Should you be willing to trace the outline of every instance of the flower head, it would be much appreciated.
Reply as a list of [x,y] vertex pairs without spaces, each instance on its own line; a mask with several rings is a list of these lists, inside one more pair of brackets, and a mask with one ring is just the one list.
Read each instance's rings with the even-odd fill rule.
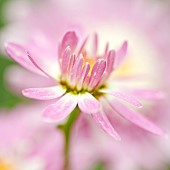
[[[95,121],[109,134],[116,139],[120,140],[119,136],[107,118],[108,112],[108,107],[111,107],[112,112],[116,112],[133,123],[144,129],[159,135],[165,134],[162,130],[145,118],[139,113],[131,109],[118,100],[124,101],[136,107],[142,107],[142,104],[138,101],[136,97],[147,98],[159,98],[163,95],[158,91],[154,90],[134,89],[122,92],[119,90],[113,88],[109,88],[109,84],[113,81],[110,78],[115,69],[119,67],[125,58],[127,49],[127,44],[126,40],[118,50],[109,50],[109,46],[107,43],[102,55],[97,55],[98,43],[98,37],[95,33],[93,43],[89,51],[86,50],[86,46],[88,38],[85,38],[81,44],[75,32],[67,32],[64,36],[58,47],[58,59],[52,61],[51,57],[46,56],[46,61],[51,60],[50,64],[44,62],[44,57],[40,61],[41,50],[39,54],[40,55],[38,59],[31,55],[33,54],[20,45],[12,43],[8,43],[6,47],[7,53],[16,61],[28,69],[41,75],[54,80],[54,86],[39,88],[30,88],[23,90],[23,94],[27,97],[39,100],[49,100],[56,99],[56,102],[46,107],[43,113],[47,120],[58,122],[64,120],[76,107],[78,104],[79,109],[84,113],[90,114]],[[60,75],[53,71],[54,66],[58,68]]]

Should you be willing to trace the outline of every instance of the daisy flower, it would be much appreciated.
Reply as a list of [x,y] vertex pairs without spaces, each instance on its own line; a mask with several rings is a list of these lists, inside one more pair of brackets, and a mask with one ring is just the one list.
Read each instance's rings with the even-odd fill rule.
[[[120,137],[107,117],[108,114],[113,114],[117,113],[128,120],[140,127],[157,135],[161,135],[165,134],[162,130],[135,110],[132,109],[124,103],[129,104],[138,108],[142,108],[142,104],[138,101],[137,97],[144,98],[161,98],[163,94],[155,90],[134,89],[126,91],[122,91],[109,87],[110,84],[114,83],[111,75],[121,64],[125,60],[127,49],[127,42],[125,41],[118,50],[109,50],[109,44],[107,43],[103,51],[104,51],[102,55],[97,55],[98,45],[98,35],[94,34],[92,45],[90,47],[90,51],[86,50],[88,37],[82,40],[79,39],[75,32],[71,31],[65,34],[58,46],[58,57],[56,54],[56,58],[46,55],[45,59],[40,57],[43,50],[39,52],[38,56],[32,55],[32,51],[28,50],[27,48],[15,43],[8,43],[6,46],[6,51],[11,58],[29,70],[53,80],[54,84],[53,86],[40,88],[29,88],[22,91],[24,96],[38,100],[50,100],[54,102],[46,107],[43,112],[43,116],[49,121],[57,123],[62,121],[69,116],[72,111],[77,107],[84,113],[91,115],[95,122],[97,122],[103,130],[117,140],[120,140]],[[107,106],[111,107],[113,113],[108,112]]]

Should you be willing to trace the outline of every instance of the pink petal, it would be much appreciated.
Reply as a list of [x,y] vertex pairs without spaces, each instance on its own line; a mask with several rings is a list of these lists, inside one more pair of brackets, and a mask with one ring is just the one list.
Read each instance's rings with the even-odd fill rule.
[[109,102],[113,109],[122,116],[133,123],[140,127],[157,135],[164,135],[164,134],[163,130],[158,127],[153,123],[147,119],[139,113],[128,108],[128,107],[117,101],[113,101],[115,102]]
[[61,64],[62,74],[65,74],[67,70],[70,58],[71,58],[71,50],[69,46],[64,50],[64,52],[61,59]]
[[82,73],[81,71],[81,76],[78,82],[77,88],[79,91],[82,87],[83,83],[86,78],[86,76],[87,76],[90,69],[90,67],[89,63],[86,63],[83,68]]
[[81,45],[78,52],[77,51],[77,56],[79,56],[86,44],[88,39],[88,38],[87,36]]
[[70,93],[68,93],[62,97],[54,104],[47,106],[43,112],[43,115],[47,121],[54,122],[58,122],[63,120],[73,111],[77,104],[77,96],[74,95]]
[[137,107],[141,108],[142,106],[142,104],[134,97],[128,94],[124,94],[124,93],[118,91],[114,91],[106,90],[102,89],[104,90],[100,90],[101,92],[106,93],[113,96],[123,100]]
[[62,46],[61,44],[62,48],[63,49],[64,49],[69,46],[70,46],[71,50],[74,51],[76,47],[78,42],[78,38],[75,32],[71,31],[69,32],[67,32],[64,36],[62,42]]
[[84,79],[83,88],[86,89],[87,89],[90,79],[90,76],[87,74],[86,78]]
[[31,56],[27,50],[27,55],[30,60],[35,67],[43,73],[45,74],[43,75],[45,75],[49,78],[53,79],[53,77],[51,76],[40,67]]
[[105,54],[106,56],[105,55],[106,61],[106,69],[104,75],[102,76],[102,80],[100,82],[99,86],[105,81],[109,78],[107,77],[110,77],[111,72],[112,73],[114,66],[115,56],[115,52],[116,51],[112,50],[110,51],[108,52],[110,53],[106,52],[109,54]]
[[162,99],[166,96],[165,95],[162,91],[158,90],[150,89],[135,89],[133,90],[128,90],[129,93],[139,98],[143,99],[152,100],[157,100]]
[[78,96],[78,105],[82,112],[87,113],[91,113],[89,114],[95,113],[99,111],[101,106],[100,105],[99,101],[89,93],[87,92],[83,93],[80,93]]
[[102,81],[102,76],[105,70],[106,66],[106,61],[102,59],[98,59],[94,66],[93,67],[92,72],[90,77],[90,81],[88,86],[88,90],[92,90],[96,85],[97,87],[97,85],[100,81],[101,79]]
[[106,66],[106,70],[107,74],[110,74],[112,72],[115,58],[115,51],[113,50],[111,51],[109,51],[109,53],[107,57],[106,63],[107,65]]
[[51,76],[41,68],[40,67],[33,59],[30,55],[28,51],[22,46],[18,44],[12,43],[7,43],[6,46],[6,51],[10,57],[16,61],[18,63],[27,69],[35,73],[37,73],[46,77],[48,77],[52,79],[53,79],[52,76]]
[[22,91],[23,95],[29,98],[41,100],[48,100],[57,98],[63,95],[66,91],[66,89],[65,89],[61,86],[51,86],[53,87],[37,88],[29,88]]
[[[7,82],[8,86],[9,87],[14,90],[12,91],[17,94],[18,92],[18,94],[24,89],[32,87],[44,87],[53,86],[54,84],[54,80],[48,79],[46,77],[42,76],[40,76],[21,67],[17,65],[13,65],[15,66],[10,66],[7,70],[5,74],[5,78]],[[30,78],[24,78],[26,77],[32,77]],[[20,81],[23,80],[25,81]]]
[[71,72],[75,62],[76,58],[75,54],[72,54],[70,58],[69,63],[67,70],[67,74],[68,76]]
[[6,46],[6,51],[9,56],[18,63],[24,67],[29,70],[38,73],[36,72],[40,73],[40,72],[32,63],[29,58],[28,58],[26,49],[20,45],[13,43],[7,43]]
[[104,55],[104,59],[106,59],[107,53],[108,55],[109,43],[107,42],[104,53],[103,57]]
[[110,122],[106,116],[103,112],[99,112],[99,113],[92,114],[93,119],[95,120],[98,125],[99,123],[99,125],[104,131],[115,139],[115,140],[120,141],[121,139],[117,132],[116,132]]
[[83,56],[80,54],[76,59],[76,60],[73,66],[72,71],[70,74],[70,84],[73,88],[74,87],[78,79],[78,74],[81,74],[82,68],[82,67],[84,60]]
[[82,54],[80,54],[81,58],[81,59],[77,68],[76,75],[75,74],[76,78],[77,83],[81,77],[82,73],[82,67],[84,62],[84,58],[83,58]]
[[114,67],[116,68],[120,66],[124,60],[126,56],[127,50],[127,42],[125,41],[121,47],[116,53],[116,55]]

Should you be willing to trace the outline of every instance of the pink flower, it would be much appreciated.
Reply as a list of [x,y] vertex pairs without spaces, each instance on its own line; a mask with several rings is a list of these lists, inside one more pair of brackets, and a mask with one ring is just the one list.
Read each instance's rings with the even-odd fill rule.
[[[32,107],[24,105],[23,106],[19,106],[14,109],[10,111],[0,111],[0,135],[1,139],[0,146],[0,169],[11,170],[25,170],[32,169],[41,170],[45,170],[48,163],[50,163],[50,159],[47,162],[45,154],[43,154],[44,150],[45,152],[49,151],[46,140],[48,134],[48,138],[53,137],[50,144],[52,144],[54,140],[56,148],[60,148],[62,145],[62,139],[60,134],[56,133],[55,129],[51,126],[47,126],[38,119],[40,119],[38,115],[33,113],[41,109],[41,106],[38,107],[34,105]],[[59,157],[55,156],[57,162],[58,160],[58,164],[62,164]],[[43,142],[43,149],[38,147],[40,147]],[[45,139],[44,137],[45,134]]]
[[[108,49],[108,44],[106,44],[104,52],[101,56],[97,54],[98,42],[98,37],[96,33],[94,36],[93,46],[91,47],[91,51],[86,51],[85,46],[87,41],[86,37],[81,44],[75,32],[67,32],[64,36],[58,47],[58,56],[55,61],[52,57],[40,58],[43,51],[39,51],[38,57],[32,56],[31,51],[29,51],[20,45],[13,43],[8,43],[6,47],[7,53],[17,62],[29,70],[39,74],[54,81],[54,85],[49,87],[39,88],[30,88],[23,90],[23,95],[30,98],[40,100],[56,100],[54,103],[46,107],[43,112],[43,116],[49,121],[55,122],[59,122],[67,118],[77,105],[82,112],[91,115],[95,122],[97,122],[104,130],[106,132],[117,140],[121,139],[107,118],[107,114],[112,114],[107,112],[107,107],[111,107],[113,112],[117,113],[138,126],[155,134],[160,135],[164,135],[163,131],[136,111],[132,110],[121,102],[120,103],[119,99],[139,108],[143,105],[138,101],[136,97],[145,98],[161,98],[163,94],[155,90],[146,90],[142,89],[128,90],[127,92],[109,88],[109,85],[113,79],[109,79],[112,72],[118,67],[119,67],[125,58],[127,49],[127,42],[124,42],[120,49],[116,50],[116,51]],[[48,63],[42,61],[50,61]],[[55,71],[60,69],[60,72]]]
[[36,114],[38,112],[42,109],[42,105],[33,104],[31,105],[21,105],[9,111],[4,111],[0,110],[0,135],[1,139],[0,146],[0,169],[6,168],[10,170],[33,170],[31,169],[40,170],[61,170],[63,165],[63,135],[58,131],[56,129],[52,124],[44,124],[44,122],[39,120],[41,119],[40,115]]

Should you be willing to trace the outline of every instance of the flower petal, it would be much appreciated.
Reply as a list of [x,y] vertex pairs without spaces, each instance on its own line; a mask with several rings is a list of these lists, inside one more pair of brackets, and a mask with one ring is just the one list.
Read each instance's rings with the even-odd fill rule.
[[90,114],[98,112],[100,109],[101,108],[100,105],[99,101],[89,93],[87,92],[86,92],[82,94],[80,93],[78,96],[78,105],[82,112],[88,113],[92,113]]
[[71,31],[69,32],[67,32],[64,36],[62,42],[62,49],[65,49],[68,45],[70,47],[73,52],[76,47],[78,42],[78,38],[75,32]]
[[114,68],[116,68],[120,66],[124,60],[126,56],[127,48],[127,42],[125,41],[122,45],[121,47],[116,53],[115,61]]
[[128,90],[128,92],[131,92],[129,93],[137,97],[142,99],[153,100],[159,100],[164,98],[165,96],[165,95],[162,91],[153,89],[135,89],[131,90]]
[[66,91],[67,90],[62,87],[63,86],[58,85],[60,86],[56,86],[41,88],[29,88],[22,91],[23,95],[29,98],[41,100],[48,100],[57,98],[63,95]]
[[103,59],[98,59],[94,66],[93,67],[90,77],[90,81],[88,87],[89,92],[91,90],[98,85],[98,83],[102,80],[102,76],[105,70],[106,66],[106,61]]
[[86,44],[88,39],[88,37],[86,37],[83,41],[77,53],[77,56],[79,56]]
[[115,58],[115,52],[116,51],[113,50],[109,51],[109,52],[107,56],[106,65],[107,63],[106,67],[106,71],[108,75],[109,74],[112,72]]
[[74,95],[70,93],[68,93],[62,97],[54,104],[47,106],[43,112],[43,115],[47,121],[52,122],[58,122],[63,120],[73,111],[77,104],[77,96]]
[[82,67],[84,62],[84,58],[82,54],[79,55],[82,56],[82,59],[81,59],[77,68],[76,75],[75,73],[76,77],[76,81],[77,83],[80,79],[82,74],[82,69],[83,71]]
[[29,59],[27,55],[27,52],[25,48],[24,50],[24,47],[18,44],[12,43],[7,43],[6,46],[6,51],[9,56],[18,63],[27,69],[37,73],[37,72],[39,73],[40,72],[32,63]]
[[147,119],[139,113],[128,108],[128,107],[117,101],[113,101],[115,102],[109,102],[113,109],[122,116],[133,123],[140,127],[157,135],[164,135],[164,134],[163,130],[158,127],[153,123]]
[[27,56],[35,67],[39,70],[45,75],[49,78],[51,78],[52,80],[55,79],[51,76],[40,67],[37,63],[32,57],[28,51],[27,52]]
[[[107,80],[114,68],[115,53],[115,52],[116,51],[112,50],[108,52],[107,51],[104,57],[105,59],[106,57],[106,67],[105,72],[103,76],[101,81],[99,82],[101,83],[105,81],[106,81],[106,78]],[[99,85],[101,85],[100,83]]]
[[84,60],[83,56],[80,54],[76,59],[75,63],[74,64],[71,72],[69,76],[70,76],[70,79],[69,79],[71,87],[73,87],[77,84],[76,83],[78,80],[79,75],[81,75],[82,69],[82,67]]
[[92,118],[94,119],[97,124],[99,124],[99,125],[104,131],[115,139],[115,140],[120,141],[121,139],[117,132],[116,132],[111,124],[104,113],[103,112],[99,112],[99,113],[92,114]]
[[76,55],[74,54],[72,54],[70,58],[67,70],[67,78],[68,76],[69,75],[70,75],[72,71],[76,58]]
[[128,94],[124,94],[124,93],[118,91],[114,91],[106,90],[102,89],[104,90],[100,90],[100,92],[106,93],[113,96],[117,98],[119,98],[137,107],[141,108],[142,106],[142,104],[134,97]]
[[[48,70],[48,72],[51,72],[52,70],[50,66],[46,66],[50,63],[46,64],[48,63],[43,64],[42,60],[41,63],[39,66],[39,63],[40,62],[36,62],[31,56],[28,51],[29,50],[27,50],[22,46],[18,44],[12,43],[7,43],[6,46],[6,51],[9,56],[18,63],[27,69],[33,72],[44,76],[49,78],[54,79],[51,75],[46,72],[44,68],[47,67],[46,70]],[[43,66],[45,67],[42,67],[41,68],[40,65],[45,65]]]
[[109,45],[109,44],[108,41],[105,47],[104,56],[103,54],[104,58],[105,60],[106,58],[108,53]]
[[68,67],[69,61],[71,57],[71,50],[69,46],[64,50],[63,56],[62,54],[61,66],[62,74],[64,75],[66,72]]
[[82,87],[83,83],[86,78],[86,76],[87,76],[90,69],[90,64],[87,62],[86,62],[81,73],[81,74],[80,78],[78,82],[77,88],[79,91]]

